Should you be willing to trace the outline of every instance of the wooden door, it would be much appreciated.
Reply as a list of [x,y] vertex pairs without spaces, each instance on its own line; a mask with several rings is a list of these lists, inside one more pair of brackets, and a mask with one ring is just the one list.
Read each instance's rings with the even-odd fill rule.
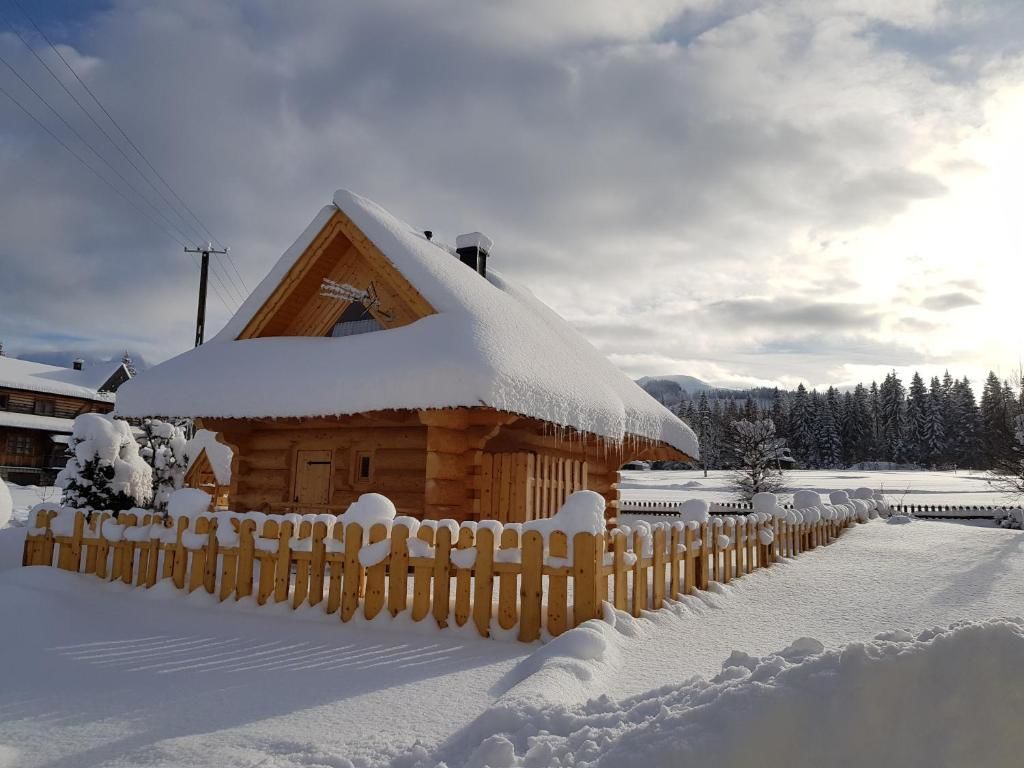
[[296,454],[296,462],[293,501],[300,504],[317,505],[325,505],[330,503],[331,477],[333,469],[331,450],[299,450]]

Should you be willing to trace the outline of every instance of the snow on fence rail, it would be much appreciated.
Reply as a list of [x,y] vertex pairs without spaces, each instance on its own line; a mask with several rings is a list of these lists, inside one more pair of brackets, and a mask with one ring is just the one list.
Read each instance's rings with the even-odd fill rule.
[[340,522],[334,515],[273,515],[220,512],[181,516],[174,522],[140,510],[114,517],[41,504],[25,542],[23,565],[49,565],[143,588],[166,582],[189,593],[200,588],[222,600],[252,598],[259,604],[290,602],[292,607],[319,605],[345,623],[361,612],[364,618],[407,615],[415,622],[433,620],[439,628],[472,622],[481,636],[513,635],[526,642],[557,634],[603,614],[604,601],[635,616],[717,581],[722,583],[835,540],[852,522],[867,520],[866,503],[860,515],[852,504],[846,512],[789,517],[763,513],[687,522],[640,524],[597,533],[584,531],[568,536],[562,531],[489,521],[476,524],[402,518],[366,525]]

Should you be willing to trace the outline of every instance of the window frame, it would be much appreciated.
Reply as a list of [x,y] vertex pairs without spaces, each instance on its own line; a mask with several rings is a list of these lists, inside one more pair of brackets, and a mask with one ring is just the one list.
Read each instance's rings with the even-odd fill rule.
[[[354,486],[365,486],[373,483],[375,461],[374,460],[374,450],[367,448],[354,448],[352,453],[351,470],[351,481]],[[365,462],[367,467],[367,473],[364,475],[362,470]]]
[[56,415],[56,400],[52,398],[42,398],[36,397],[33,402],[33,414],[36,415],[51,417]]

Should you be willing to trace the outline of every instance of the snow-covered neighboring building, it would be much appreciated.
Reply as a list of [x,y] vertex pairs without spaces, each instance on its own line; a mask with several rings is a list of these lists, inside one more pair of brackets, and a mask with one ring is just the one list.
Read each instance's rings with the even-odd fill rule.
[[392,499],[401,513],[433,518],[524,520],[551,515],[569,492],[588,487],[613,499],[617,468],[626,460],[697,458],[697,440],[688,427],[634,383],[551,309],[486,266],[492,243],[479,232],[458,237],[456,250],[443,246],[370,201],[340,190],[281,258],[219,334],[204,345],[146,371],[118,392],[117,413],[125,417],[192,417],[234,449],[229,504],[235,510],[343,509],[363,493],[376,490]]
[[23,483],[48,484],[65,463],[66,445],[71,434],[74,417],[91,412],[107,413],[113,409],[115,392],[122,383],[132,377],[123,363],[104,366],[85,366],[79,361],[67,368],[0,356],[0,475],[14,482]]

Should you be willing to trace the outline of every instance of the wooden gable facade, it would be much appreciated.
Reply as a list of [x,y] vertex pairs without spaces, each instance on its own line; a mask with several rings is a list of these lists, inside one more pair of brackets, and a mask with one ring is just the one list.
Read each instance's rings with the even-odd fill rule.
[[[627,458],[678,458],[681,453],[661,443],[621,444],[487,407],[420,410],[391,410],[332,417],[302,418],[202,418],[199,423],[234,450],[229,506],[236,511],[257,510],[272,512],[343,511],[363,493],[378,492],[392,499],[400,513],[428,519],[524,521],[552,515],[568,494],[587,487],[613,499],[617,467]],[[397,328],[432,314],[436,311],[344,213],[337,210],[236,338],[241,339],[289,336],[328,336],[352,305],[320,293],[324,279],[364,289],[371,284],[378,301],[365,312],[383,329]]]

